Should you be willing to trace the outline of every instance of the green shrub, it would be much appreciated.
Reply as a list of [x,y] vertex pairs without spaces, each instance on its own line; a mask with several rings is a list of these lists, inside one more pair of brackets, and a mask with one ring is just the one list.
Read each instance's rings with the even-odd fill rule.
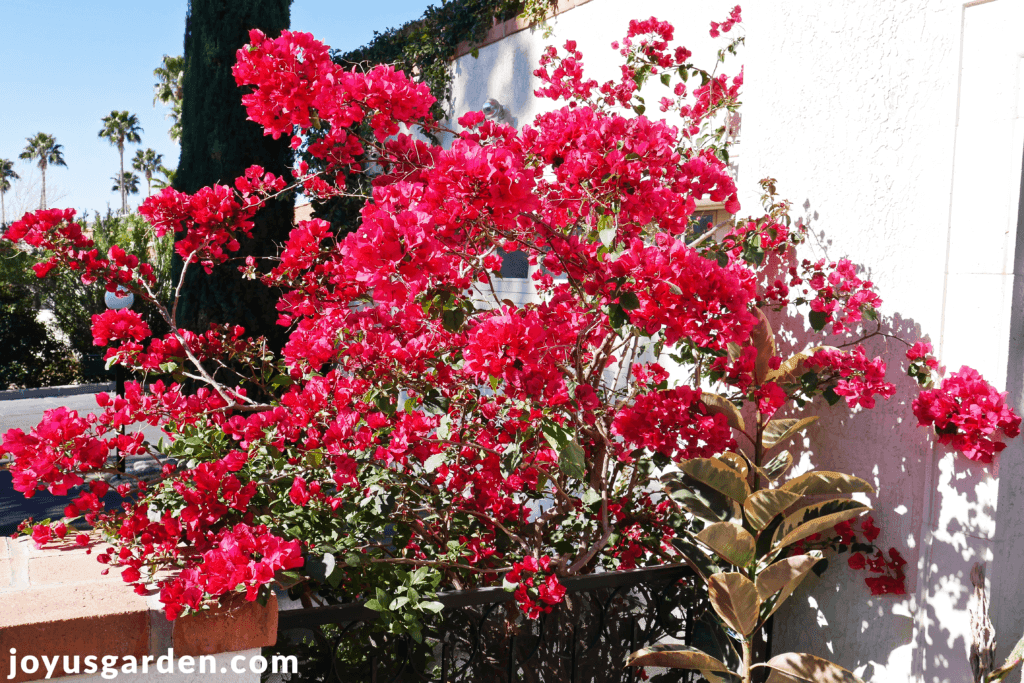
[[37,319],[37,314],[34,308],[32,291],[24,285],[5,281],[0,283],[0,348],[4,349],[3,360],[0,364],[0,390],[15,388],[31,388],[75,383],[81,379],[79,364],[71,348],[56,338],[44,324]]

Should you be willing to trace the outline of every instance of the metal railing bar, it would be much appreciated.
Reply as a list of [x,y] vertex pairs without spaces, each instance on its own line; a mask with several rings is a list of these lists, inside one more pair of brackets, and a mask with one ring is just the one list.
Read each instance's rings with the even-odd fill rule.
[[[582,592],[605,588],[631,587],[640,583],[676,577],[682,578],[693,573],[687,565],[670,565],[650,568],[599,573],[560,579],[568,593]],[[279,612],[279,630],[360,621],[373,621],[380,615],[375,611],[365,608],[362,603],[347,603],[307,609],[287,610]],[[440,593],[436,599],[448,608],[457,608],[506,602],[513,599],[513,594],[500,587],[486,587],[459,591]]]

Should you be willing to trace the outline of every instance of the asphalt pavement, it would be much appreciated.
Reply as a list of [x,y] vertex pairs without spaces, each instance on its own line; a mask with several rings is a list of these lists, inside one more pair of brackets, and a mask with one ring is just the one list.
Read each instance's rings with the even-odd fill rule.
[[[0,470],[0,535],[11,535],[22,521],[29,517],[39,521],[48,517],[55,520],[62,517],[64,508],[74,496],[55,496],[45,491],[37,492],[31,499],[26,499],[23,494],[14,490],[10,472]],[[0,401],[0,438],[11,429],[19,428],[27,433],[41,422],[45,411],[62,406],[82,414],[99,412],[94,393],[82,395],[19,399]],[[129,472],[139,472],[153,461],[146,456],[136,456],[129,459],[127,466]],[[121,498],[112,491],[103,501],[109,509],[120,506]],[[143,430],[149,440],[159,439],[160,429],[148,426]]]

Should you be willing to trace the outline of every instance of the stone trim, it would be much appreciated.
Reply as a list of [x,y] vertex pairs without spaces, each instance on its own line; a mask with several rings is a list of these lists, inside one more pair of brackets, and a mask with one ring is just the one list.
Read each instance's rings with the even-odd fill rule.
[[27,536],[18,539],[0,538],[0,680],[19,682],[46,678],[43,666],[34,675],[19,671],[15,678],[9,680],[10,648],[15,648],[18,656],[61,656],[54,677],[64,676],[63,657],[112,656],[124,657],[165,656],[172,647],[175,658],[241,651],[276,644],[278,610],[276,596],[272,595],[266,606],[240,600],[220,608],[168,622],[159,605],[157,590],[151,589],[148,595],[139,595],[121,579],[119,569],[113,567],[105,576],[101,573],[105,567],[94,559],[106,544],[94,543],[89,549],[68,545],[38,549]]
[[[496,24],[489,30],[482,41],[476,44],[471,44],[467,41],[460,42],[456,47],[454,59],[457,59],[479,49],[499,41],[516,33],[532,28],[527,22],[517,17]],[[556,6],[548,12],[547,19],[551,19],[574,8],[588,3],[593,0],[558,0]]]

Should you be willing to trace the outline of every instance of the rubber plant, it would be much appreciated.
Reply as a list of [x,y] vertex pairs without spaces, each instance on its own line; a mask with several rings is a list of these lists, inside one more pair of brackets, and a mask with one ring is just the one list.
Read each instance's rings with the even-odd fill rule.
[[[628,665],[697,669],[712,683],[739,680],[750,683],[754,667],[765,666],[798,681],[859,681],[855,675],[833,663],[807,653],[787,653],[773,657],[766,663],[754,663],[755,639],[774,613],[823,559],[822,551],[792,552],[800,542],[868,512],[870,508],[850,494],[873,494],[873,487],[863,479],[839,472],[810,470],[779,484],[793,464],[793,456],[782,448],[818,417],[773,418],[758,411],[749,427],[733,401],[705,391],[701,397],[711,410],[726,416],[731,427],[741,433],[751,445],[749,451],[738,449],[710,458],[682,462],[678,471],[664,476],[665,491],[696,520],[697,531],[685,531],[672,542],[706,587],[708,598],[724,632],[731,636],[717,657],[695,647],[674,644],[649,646],[631,655]],[[762,313],[750,339],[757,351],[754,374],[756,385],[773,382],[785,385],[799,382],[807,361],[819,348],[793,356],[772,369],[768,362],[777,355],[774,334]]]

